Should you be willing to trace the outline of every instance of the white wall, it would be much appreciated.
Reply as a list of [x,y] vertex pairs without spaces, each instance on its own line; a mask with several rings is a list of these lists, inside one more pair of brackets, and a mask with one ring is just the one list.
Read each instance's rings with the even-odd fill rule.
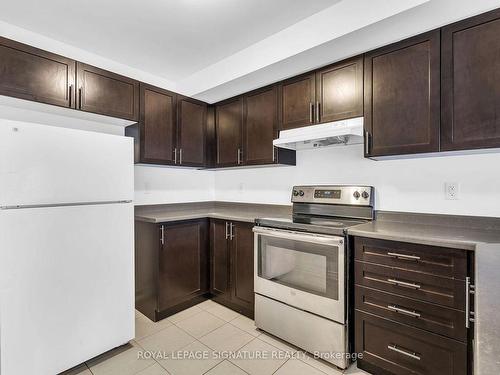
[[[291,187],[295,184],[360,184],[373,185],[376,190],[376,209],[383,210],[500,217],[500,154],[490,154],[459,156],[431,157],[414,159],[374,161],[362,158],[362,145],[341,146],[297,152],[297,166],[219,171],[215,172],[215,200],[264,203],[290,204]],[[444,182],[460,182],[459,200],[445,200],[444,189]]]
[[184,169],[153,166],[135,166],[135,205],[150,204],[179,203],[183,202],[210,201],[214,199],[214,172],[191,169]]

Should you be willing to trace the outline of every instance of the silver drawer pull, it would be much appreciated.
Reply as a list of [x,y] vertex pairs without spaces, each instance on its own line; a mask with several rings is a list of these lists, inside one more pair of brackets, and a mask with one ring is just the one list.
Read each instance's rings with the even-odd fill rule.
[[391,252],[387,252],[387,255],[393,257],[403,260],[419,261],[421,259],[419,256],[403,254],[399,253]]
[[414,310],[409,310],[399,307],[395,305],[388,305],[387,308],[392,311],[402,314],[417,318],[418,318],[422,315]]
[[406,282],[395,279],[388,278],[387,280],[388,282],[397,286],[414,289],[420,289],[421,287],[419,284],[411,283]]
[[416,354],[416,353],[405,349],[399,348],[395,345],[388,345],[387,347],[388,349],[403,355],[407,356],[416,360],[421,360],[421,357]]

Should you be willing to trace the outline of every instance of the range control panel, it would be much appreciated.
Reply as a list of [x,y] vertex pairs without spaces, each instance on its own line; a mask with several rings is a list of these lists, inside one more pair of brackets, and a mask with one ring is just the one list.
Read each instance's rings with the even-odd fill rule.
[[295,186],[292,191],[292,203],[308,203],[335,204],[352,205],[373,206],[374,198],[374,188],[370,186],[361,186],[340,185],[336,186]]

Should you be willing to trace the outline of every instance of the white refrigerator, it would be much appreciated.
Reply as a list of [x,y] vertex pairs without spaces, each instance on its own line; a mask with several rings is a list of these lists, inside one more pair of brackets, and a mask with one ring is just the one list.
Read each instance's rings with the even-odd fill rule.
[[70,368],[115,347],[125,344],[134,337],[134,309],[133,188],[133,140],[126,137],[0,119],[0,375],[53,375]]

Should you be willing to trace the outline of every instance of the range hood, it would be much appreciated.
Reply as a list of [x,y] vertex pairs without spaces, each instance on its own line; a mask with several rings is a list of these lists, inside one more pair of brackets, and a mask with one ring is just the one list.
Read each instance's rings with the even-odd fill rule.
[[295,129],[280,131],[279,138],[273,141],[273,146],[296,150],[314,148],[342,144],[346,145],[363,143],[363,116],[351,119],[303,127]]

